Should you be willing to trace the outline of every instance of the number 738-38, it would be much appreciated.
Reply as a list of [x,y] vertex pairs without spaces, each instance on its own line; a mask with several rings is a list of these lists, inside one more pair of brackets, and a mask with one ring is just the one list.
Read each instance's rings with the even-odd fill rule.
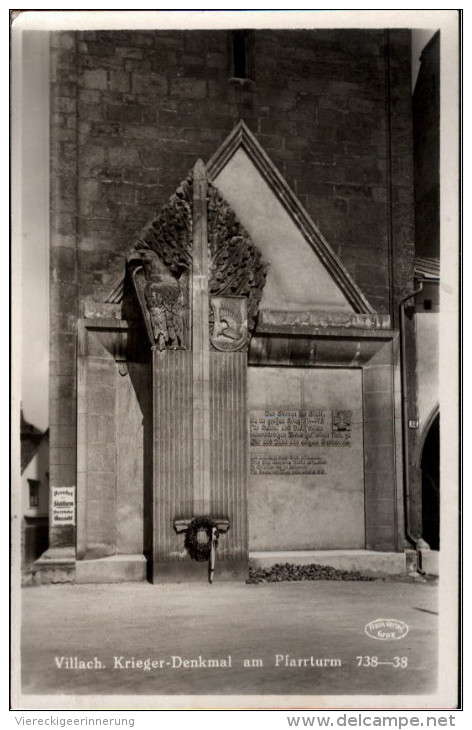
[[396,668],[407,668],[408,664],[408,658],[404,656],[402,657],[396,656],[391,660],[387,661],[381,660],[376,656],[363,655],[356,657],[357,662],[357,666],[361,667],[370,668],[375,668],[379,666],[387,665]]

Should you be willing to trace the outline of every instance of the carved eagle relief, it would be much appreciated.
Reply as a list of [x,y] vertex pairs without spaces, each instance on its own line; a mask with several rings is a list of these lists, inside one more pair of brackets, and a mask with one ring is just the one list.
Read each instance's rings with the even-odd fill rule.
[[185,346],[186,332],[185,324],[187,316],[188,303],[187,298],[188,276],[184,274],[178,279],[173,276],[168,269],[160,260],[156,253],[150,250],[142,250],[139,252],[142,263],[145,280],[144,295],[151,321],[154,338],[161,351],[167,348],[181,348]]
[[189,345],[189,278],[192,256],[192,199],[193,179],[191,173],[182,183],[171,198],[141,235],[128,256],[128,262],[134,269],[134,280],[141,306],[147,310],[147,318],[150,337],[160,350],[169,349],[187,349]]

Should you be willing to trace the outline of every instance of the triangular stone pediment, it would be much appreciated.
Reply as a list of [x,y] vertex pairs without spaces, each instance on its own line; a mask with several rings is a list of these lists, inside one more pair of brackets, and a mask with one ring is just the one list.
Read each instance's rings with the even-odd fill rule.
[[260,309],[264,310],[374,313],[374,310],[275,166],[242,120],[207,164],[208,174],[237,215],[268,264],[268,274]]
[[[206,172],[214,187],[230,206],[268,265],[266,281],[259,308],[261,312],[300,312],[352,314],[375,314],[374,310],[275,166],[244,122],[240,121],[206,166]],[[145,233],[148,237],[156,228],[165,242],[165,249],[169,248],[168,235],[159,230],[166,215],[166,206]],[[106,297],[106,302],[119,303],[123,297],[123,278]],[[180,187],[171,200],[188,207]],[[175,236],[175,227],[172,221],[172,236]]]

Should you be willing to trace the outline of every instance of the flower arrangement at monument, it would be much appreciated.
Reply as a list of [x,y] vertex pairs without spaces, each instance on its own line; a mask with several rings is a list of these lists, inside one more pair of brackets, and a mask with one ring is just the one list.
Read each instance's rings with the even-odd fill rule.
[[212,544],[212,529],[216,528],[216,543],[219,535],[218,526],[211,519],[204,517],[196,517],[190,523],[185,534],[185,546],[191,558],[200,562],[208,561],[210,557]]

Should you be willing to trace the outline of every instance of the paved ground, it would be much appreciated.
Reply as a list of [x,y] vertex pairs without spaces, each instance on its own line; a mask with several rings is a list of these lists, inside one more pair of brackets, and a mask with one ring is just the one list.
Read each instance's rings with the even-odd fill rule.
[[[24,694],[154,694],[286,694],[422,694],[435,690],[437,619],[436,587],[429,584],[411,584],[400,582],[317,582],[250,585],[233,583],[155,586],[148,584],[25,587],[22,592],[22,685]],[[410,632],[401,640],[381,641],[367,637],[364,625],[378,618],[395,618],[407,623]],[[148,671],[132,665],[135,660],[151,659],[162,665]],[[224,661],[232,666],[204,667],[209,659]],[[358,666],[361,656],[363,665],[384,662],[408,663],[406,667],[385,664]],[[90,669],[70,668],[81,662],[90,662]],[[184,666],[183,660],[195,660],[200,667]],[[315,666],[321,659],[324,666]]]

